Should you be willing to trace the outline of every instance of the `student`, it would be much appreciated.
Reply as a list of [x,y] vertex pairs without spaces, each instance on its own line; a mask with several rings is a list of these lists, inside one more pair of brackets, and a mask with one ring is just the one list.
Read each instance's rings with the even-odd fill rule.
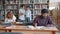
[[41,11],[41,15],[38,16],[34,19],[33,24],[35,26],[52,26],[53,24],[51,17],[48,15],[48,10],[46,9],[42,9]]
[[30,6],[26,6],[26,21],[29,22],[31,21],[31,11],[29,7]]
[[24,5],[21,5],[19,11],[19,20],[20,22],[24,22],[25,20],[25,12]]
[[9,23],[16,22],[16,17],[10,12],[8,12],[5,19],[5,23]]

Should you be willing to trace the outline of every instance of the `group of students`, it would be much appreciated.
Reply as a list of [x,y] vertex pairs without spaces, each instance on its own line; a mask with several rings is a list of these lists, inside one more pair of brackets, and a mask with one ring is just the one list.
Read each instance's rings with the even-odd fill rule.
[[[34,18],[33,23],[34,26],[51,26],[54,25],[53,22],[50,16],[48,15],[48,10],[47,9],[43,9],[41,10],[41,15],[39,15]],[[26,19],[27,22],[29,22],[31,20],[31,11],[30,8],[28,6],[23,6],[22,4],[19,10],[19,20],[20,22],[24,22],[25,20]],[[9,12],[7,13],[7,16],[6,15],[5,22],[16,22],[16,17],[13,15],[13,13]],[[26,18],[25,18],[26,17]]]
[[[31,11],[29,6],[27,6],[21,5],[19,10],[19,14],[18,17],[19,15],[18,19],[19,17],[18,21],[21,22],[30,22],[31,20]],[[8,12],[5,19],[5,22],[15,22],[16,20],[16,18],[12,12]]]
[[25,22],[30,22],[31,20],[31,11],[29,6],[27,6],[21,5],[19,11],[19,21],[22,22],[27,21]]

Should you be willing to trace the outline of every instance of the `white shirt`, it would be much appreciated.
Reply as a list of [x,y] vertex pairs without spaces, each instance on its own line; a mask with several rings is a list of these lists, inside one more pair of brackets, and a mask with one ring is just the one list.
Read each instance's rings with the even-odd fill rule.
[[13,18],[11,19],[5,18],[5,23],[10,23],[15,22],[16,18],[13,14]]
[[21,15],[19,17],[19,19],[24,20],[25,20],[25,16],[23,16],[25,15],[25,11],[23,8],[20,8],[19,10],[19,14],[22,13],[24,14],[24,15]]
[[26,12],[26,17],[30,17],[30,21],[31,19],[31,12],[32,11],[28,10]]

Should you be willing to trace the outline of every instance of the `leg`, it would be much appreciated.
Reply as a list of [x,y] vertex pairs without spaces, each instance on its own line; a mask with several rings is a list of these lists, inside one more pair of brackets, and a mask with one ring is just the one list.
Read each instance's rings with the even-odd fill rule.
[[29,22],[30,22],[30,18],[28,17],[26,17],[26,21]]
[[4,31],[7,32],[7,30]]
[[52,34],[56,34],[56,32],[54,31],[52,31]]
[[11,32],[11,30],[8,31]]

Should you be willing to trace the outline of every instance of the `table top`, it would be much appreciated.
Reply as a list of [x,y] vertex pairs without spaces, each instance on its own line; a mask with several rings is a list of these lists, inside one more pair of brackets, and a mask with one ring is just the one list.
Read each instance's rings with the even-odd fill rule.
[[58,30],[55,26],[53,27],[44,27],[39,29],[35,28],[30,28],[27,26],[21,26],[17,25],[13,25],[8,27],[0,26],[0,30],[18,30],[22,31],[20,30],[25,31],[58,31]]

